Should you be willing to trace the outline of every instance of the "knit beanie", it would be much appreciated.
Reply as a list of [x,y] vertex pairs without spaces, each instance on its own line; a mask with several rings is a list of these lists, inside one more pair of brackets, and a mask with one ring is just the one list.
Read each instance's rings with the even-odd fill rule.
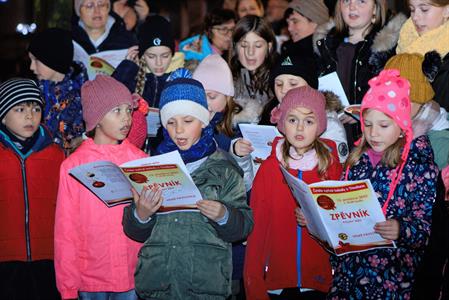
[[288,7],[299,13],[303,16],[309,19],[313,22],[319,25],[325,23],[329,20],[329,12],[327,7],[322,0],[294,0],[290,2]]
[[303,107],[309,109],[315,114],[318,125],[317,136],[321,135],[327,129],[327,117],[325,109],[325,105],[326,101],[324,95],[319,91],[308,86],[304,86],[295,88],[288,91],[280,105],[272,110],[270,119],[271,123],[276,124],[279,131],[285,134],[285,128],[284,123],[289,111],[298,107]]
[[368,81],[370,88],[365,95],[361,103],[360,120],[362,131],[363,133],[365,128],[363,114],[365,110],[370,109],[378,110],[388,116],[401,128],[405,135],[405,144],[401,156],[402,163],[396,169],[396,177],[392,179],[390,186],[390,190],[386,201],[384,205],[384,213],[399,181],[401,177],[402,170],[406,162],[413,137],[412,123],[411,118],[411,106],[409,97],[410,89],[410,84],[407,79],[399,76],[399,71],[395,69],[387,69],[380,72],[380,74]]
[[199,119],[206,127],[209,123],[209,113],[205,91],[201,83],[195,79],[182,77],[176,77],[166,82],[166,83],[161,93],[159,106],[162,125],[166,128],[167,123],[170,118],[177,115],[189,115]]
[[205,59],[204,58],[195,70],[193,74],[193,79],[198,80],[203,86],[205,90],[210,90],[218,92],[227,96],[234,96],[234,87],[232,74],[230,69],[227,63],[219,54],[208,55]]
[[141,57],[148,48],[155,46],[168,46],[174,55],[174,39],[170,23],[163,17],[158,15],[148,17],[145,22],[139,26],[137,36],[139,44],[139,57]]
[[74,51],[71,32],[60,28],[51,28],[35,34],[30,43],[28,51],[46,66],[62,74],[67,74],[72,63]]
[[384,68],[385,69],[396,69],[400,71],[400,76],[407,79],[410,83],[410,101],[415,103],[424,104],[432,100],[435,94],[431,84],[427,78],[424,74],[422,70],[422,66],[424,58],[421,54],[415,53],[412,54],[408,53],[404,53],[393,56],[389,59]]
[[131,93],[129,91],[124,85],[112,77],[103,75],[97,75],[95,79],[84,83],[81,89],[81,100],[83,111],[83,118],[86,124],[86,131],[90,131],[94,129],[98,123],[102,120],[105,115],[115,107],[125,103],[134,104]]
[[314,59],[306,56],[301,57],[297,56],[290,55],[286,55],[281,57],[280,59],[274,66],[270,73],[270,81],[272,85],[274,85],[276,77],[280,75],[287,74],[302,77],[308,84],[308,85],[315,89],[318,89],[318,80],[317,67]]
[[41,91],[37,85],[33,80],[21,78],[14,78],[6,81],[0,84],[0,121],[7,114],[10,109],[19,104],[23,102],[33,101],[36,102],[43,108],[45,104],[43,99],[41,95]]

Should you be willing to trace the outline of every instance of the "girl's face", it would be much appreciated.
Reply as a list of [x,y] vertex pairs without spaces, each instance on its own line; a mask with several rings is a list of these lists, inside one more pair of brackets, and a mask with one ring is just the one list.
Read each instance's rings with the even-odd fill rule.
[[29,53],[29,56],[31,60],[30,69],[36,76],[39,80],[48,80],[56,82],[62,81],[64,77],[64,74],[62,74],[50,68],[43,63],[39,60],[31,53]]
[[284,122],[285,130],[285,137],[289,142],[295,149],[298,154],[304,154],[310,147],[317,137],[318,125],[314,112],[306,108],[302,107],[298,107],[289,111],[287,116]]
[[409,6],[411,13],[411,18],[419,35],[421,35],[433,29],[437,28],[447,21],[449,17],[449,5],[444,6],[440,7],[433,5],[431,1],[427,0],[409,0]]
[[295,88],[303,86],[307,86],[308,84],[302,77],[288,74],[281,74],[275,78],[275,83],[274,88],[276,97],[280,103],[283,99],[287,92],[292,89]]
[[317,24],[311,21],[294,10],[287,19],[288,28],[292,41],[296,42],[314,33],[317,26]]
[[235,27],[235,21],[233,20],[229,20],[229,21],[220,25],[213,26],[212,29],[212,36],[211,41],[214,46],[219,50],[222,52],[230,49],[232,42],[232,34]]
[[97,144],[116,144],[120,141],[125,139],[130,131],[132,120],[132,108],[130,104],[122,104],[112,109],[112,110],[107,113],[99,123],[95,129],[95,133],[94,142]]
[[368,109],[363,113],[364,123],[364,136],[368,143],[374,151],[378,152],[382,152],[392,145],[398,140],[401,133],[401,129],[390,117],[379,111],[374,109]]
[[32,137],[33,135],[38,129],[41,119],[42,114],[42,110],[36,101],[31,103],[23,102],[11,108],[6,114],[2,120],[2,124],[6,126],[11,133],[24,142],[28,138]]
[[261,17],[263,17],[264,12],[261,6],[260,8],[256,0],[243,0],[241,1],[240,1],[238,6],[237,9],[237,13],[239,18],[242,18],[247,15],[255,15]]
[[208,109],[210,113],[210,119],[212,119],[216,112],[223,112],[226,106],[227,102],[227,96],[221,93],[214,91],[210,90],[206,90],[207,101],[208,105]]
[[267,41],[255,33],[253,32],[248,32],[237,44],[237,48],[238,58],[243,67],[250,71],[254,71],[255,70],[262,65],[264,61],[267,56],[268,52],[271,48],[271,43],[267,43]]
[[376,5],[374,0],[340,0],[341,13],[343,20],[348,27],[350,32],[362,32],[371,24],[375,11]]
[[201,137],[202,131],[204,124],[198,119],[192,116],[188,115],[176,115],[168,120],[166,128],[171,139],[176,144],[178,148],[182,150],[186,150],[190,149],[193,145],[197,143]]
[[152,46],[145,51],[144,56],[145,61],[151,72],[157,76],[163,75],[169,66],[171,62],[172,57],[172,53],[169,47],[165,46]]

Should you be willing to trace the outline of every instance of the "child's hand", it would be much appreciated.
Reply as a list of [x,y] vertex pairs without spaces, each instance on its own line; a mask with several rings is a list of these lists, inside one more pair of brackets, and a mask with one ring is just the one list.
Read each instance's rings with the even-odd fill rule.
[[389,240],[397,240],[399,237],[400,229],[400,225],[398,221],[394,219],[388,219],[387,221],[383,222],[376,223],[374,227],[375,232],[379,234],[382,238]]
[[144,21],[149,14],[150,10],[150,9],[148,5],[145,0],[137,0],[135,5],[134,8],[137,14],[140,21]]
[[129,48],[128,49],[127,56],[126,54],[126,59],[130,60],[137,64],[138,64],[138,46],[136,45]]
[[138,216],[141,220],[146,220],[152,216],[161,207],[163,199],[162,194],[162,189],[158,188],[158,187],[152,190],[145,186],[142,190],[141,194],[139,195],[136,190],[132,187],[132,191],[136,208],[136,212]]
[[203,215],[204,215],[208,218],[216,222],[222,219],[223,219],[224,215],[225,215],[226,209],[223,204],[217,201],[211,200],[201,200],[196,203],[198,208]]
[[248,155],[255,150],[254,149],[252,146],[251,142],[242,138],[243,139],[239,139],[235,142],[234,149],[234,154],[235,154],[241,157]]
[[296,209],[295,207],[295,213],[296,219],[298,224],[303,227],[307,225],[307,222],[304,215],[302,211],[298,206]]

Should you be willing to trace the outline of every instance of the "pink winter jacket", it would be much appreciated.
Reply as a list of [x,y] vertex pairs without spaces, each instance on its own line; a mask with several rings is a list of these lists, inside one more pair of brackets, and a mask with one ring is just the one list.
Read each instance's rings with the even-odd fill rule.
[[123,233],[122,224],[123,206],[119,205],[109,208],[90,191],[68,174],[69,170],[74,167],[86,163],[101,160],[108,160],[118,165],[131,160],[142,158],[148,155],[134,146],[129,141],[125,140],[119,145],[96,145],[91,138],[82,143],[80,147],[61,164],[55,223],[55,265],[57,285],[63,299],[78,298],[78,291],[99,292],[124,292],[134,288],[134,272],[137,260],[137,256],[141,244],[130,239]]

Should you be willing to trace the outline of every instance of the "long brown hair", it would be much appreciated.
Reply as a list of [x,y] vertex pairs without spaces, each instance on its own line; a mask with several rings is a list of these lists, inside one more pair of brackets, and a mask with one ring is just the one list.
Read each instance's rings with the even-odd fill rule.
[[232,128],[232,122],[233,116],[234,114],[239,112],[239,108],[231,96],[226,96],[226,104],[225,108],[223,112],[223,120],[217,124],[216,128],[219,133],[223,133],[229,137],[233,137],[234,136],[234,132]]
[[146,74],[147,64],[145,60],[143,54],[142,56],[139,60],[139,64],[138,62],[139,69],[135,79],[136,79],[136,84],[135,93],[136,93],[142,96],[143,94],[144,89],[146,80]]
[[[319,177],[323,180],[328,179],[327,172],[328,169],[333,162],[334,159],[327,145],[321,140],[317,138],[310,146],[306,151],[313,149],[315,149],[318,160],[318,171]],[[289,151],[292,146],[286,137],[281,149],[283,161],[287,164],[289,160],[295,159],[290,156]]]

